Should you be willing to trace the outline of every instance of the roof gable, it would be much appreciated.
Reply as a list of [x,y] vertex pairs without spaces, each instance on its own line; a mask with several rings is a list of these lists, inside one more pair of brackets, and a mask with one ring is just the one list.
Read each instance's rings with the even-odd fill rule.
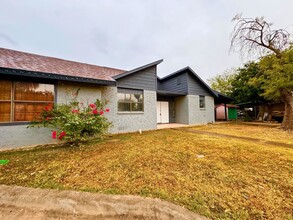
[[131,70],[129,71],[127,71],[118,75],[112,77],[116,80],[122,78],[126,76],[128,76],[132,74],[148,68],[154,66],[155,66],[161,63],[162,61],[163,63],[163,59],[159,59],[161,60],[158,60],[154,62],[147,64]]
[[195,80],[199,82],[199,83],[204,89],[208,91],[208,93],[212,95],[213,97],[217,97],[217,96],[213,90],[195,73],[189,66],[186,67],[181,69],[164,77],[160,78],[158,76],[158,80],[163,81],[165,81],[178,76],[182,74],[187,72],[190,75],[195,78]]

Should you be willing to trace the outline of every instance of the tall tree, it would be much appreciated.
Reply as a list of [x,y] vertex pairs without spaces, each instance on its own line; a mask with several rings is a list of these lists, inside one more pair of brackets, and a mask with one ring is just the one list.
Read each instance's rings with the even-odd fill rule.
[[[272,30],[271,28],[272,24],[265,21],[263,17],[252,19],[254,18],[242,18],[241,15],[236,15],[233,19],[236,23],[232,36],[231,43],[231,49],[237,50],[244,54],[248,54],[249,56],[253,56],[257,54],[260,59],[263,56],[267,56],[267,58],[263,58],[261,67],[262,66],[263,71],[253,81],[258,81],[263,83],[264,94],[268,97],[268,94],[273,94],[268,98],[277,98],[276,93],[278,93],[280,98],[285,102],[285,115],[282,124],[283,129],[293,131],[293,86],[289,83],[284,83],[290,80],[292,81],[290,69],[291,55],[292,47],[290,47],[290,35],[286,30],[282,29]],[[273,82],[278,79],[278,86],[275,86],[275,93],[269,92],[272,89],[268,86],[275,83]]]
[[276,100],[280,100],[284,101],[285,105],[285,112],[283,121],[282,126],[285,130],[289,130],[293,131],[293,47],[290,47],[281,53],[280,58],[273,54],[262,58],[259,63],[262,73],[250,81],[264,90],[263,97],[270,98]]
[[216,76],[208,80],[210,84],[211,88],[224,94],[230,96],[234,99],[233,103],[245,103],[249,102],[257,104],[267,102],[261,95],[263,91],[259,85],[259,84],[250,83],[251,78],[253,78],[260,74],[261,70],[258,63],[254,62],[250,62],[245,64],[242,68],[227,70],[223,73]]
[[231,96],[232,90],[232,82],[236,74],[236,69],[232,68],[233,69],[226,70],[224,73],[216,75],[215,77],[208,79],[209,85],[210,83],[211,88],[225,95]]
[[261,74],[261,70],[258,63],[254,62],[250,62],[245,64],[242,68],[237,69],[237,73],[231,83],[232,90],[231,95],[234,99],[235,103],[246,103],[250,102],[255,104],[259,104],[264,102],[268,102],[268,100],[265,100],[261,95],[263,92],[262,88],[255,84],[250,83],[250,80]]

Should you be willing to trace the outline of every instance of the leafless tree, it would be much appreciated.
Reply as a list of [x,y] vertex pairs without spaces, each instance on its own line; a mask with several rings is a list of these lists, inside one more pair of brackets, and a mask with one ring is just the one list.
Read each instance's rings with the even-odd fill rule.
[[242,18],[241,14],[237,14],[232,20],[232,21],[236,22],[232,35],[230,51],[232,50],[240,52],[242,55],[247,54],[254,57],[257,53],[259,57],[269,54],[273,52],[278,57],[280,57],[282,51],[283,51],[290,46],[290,35],[287,31],[283,29],[271,30],[272,23],[269,23],[264,20],[264,17],[248,18]]

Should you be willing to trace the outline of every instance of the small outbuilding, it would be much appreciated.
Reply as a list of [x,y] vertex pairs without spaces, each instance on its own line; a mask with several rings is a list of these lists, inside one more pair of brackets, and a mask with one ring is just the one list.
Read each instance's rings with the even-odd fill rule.
[[[215,106],[216,110],[216,120],[237,120],[237,108],[239,108],[238,106],[231,104],[219,104]],[[226,111],[225,109],[226,106]]]

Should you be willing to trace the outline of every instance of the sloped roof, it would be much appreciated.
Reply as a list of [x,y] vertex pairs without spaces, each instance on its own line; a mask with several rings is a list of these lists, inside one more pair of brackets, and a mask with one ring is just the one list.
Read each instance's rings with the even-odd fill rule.
[[233,101],[233,98],[223,94],[215,90],[213,90],[214,92],[217,96],[217,98],[215,102],[218,103],[229,103]]
[[150,67],[155,66],[161,63],[162,61],[163,63],[163,59],[159,59],[161,60],[158,60],[154,62],[141,66],[132,70],[128,71],[125,72],[120,74],[113,77],[115,80],[118,79],[119,79],[132,74],[139,71]]
[[83,63],[45,56],[33,54],[2,48],[0,48],[0,68],[5,68],[21,70],[37,72],[54,74],[75,77],[99,80],[111,81],[116,82],[112,77],[127,72],[124,70],[99,66]]
[[203,80],[188,66],[186,67],[185,67],[179,70],[164,77],[160,78],[158,77],[159,80],[162,81],[169,79],[178,75],[187,71],[197,79],[210,93],[211,94],[215,97],[217,97],[217,95]]

